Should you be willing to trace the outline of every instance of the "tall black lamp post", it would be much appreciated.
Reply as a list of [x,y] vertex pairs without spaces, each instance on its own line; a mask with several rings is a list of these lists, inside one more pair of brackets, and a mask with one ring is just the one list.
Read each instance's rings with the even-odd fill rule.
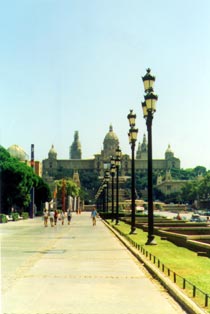
[[2,170],[0,165],[0,215],[2,212],[2,208],[1,204],[2,196]]
[[115,165],[115,158],[113,157],[111,157],[111,167],[110,171],[112,179],[112,194],[111,192],[112,198],[112,205],[111,209],[112,217],[112,223],[114,220],[114,180],[116,168]]
[[103,212],[106,212],[107,207],[106,200],[106,192],[107,184],[104,180],[102,187],[103,187]]
[[[103,191],[104,191],[103,185],[103,181],[99,188],[95,196],[95,200],[97,204],[97,209],[98,207],[101,211],[103,209],[104,211],[104,200],[103,193],[104,195]],[[103,199],[103,203],[102,201]]]
[[144,95],[145,100],[142,104],[143,113],[144,117],[146,120],[147,129],[148,133],[148,239],[146,243],[146,245],[155,245],[156,243],[154,235],[154,226],[153,203],[153,193],[152,170],[152,124],[153,116],[156,110],[156,103],[158,99],[158,96],[154,94],[153,89],[154,84],[155,80],[155,76],[151,75],[151,70],[147,68],[147,72],[143,78],[142,79],[144,84],[145,93],[145,97]]
[[109,170],[106,170],[104,178],[105,183],[106,187],[106,211],[108,214],[108,210],[109,206],[108,208],[109,200],[109,181],[110,175]]
[[121,156],[121,151],[119,147],[116,150],[115,167],[116,165],[116,226],[119,222],[119,171]]
[[131,145],[132,158],[131,159],[131,175],[132,179],[131,190],[131,208],[132,212],[131,217],[131,229],[130,234],[136,233],[135,232],[136,229],[135,224],[135,201],[136,197],[135,188],[135,144],[137,139],[138,129],[135,128],[135,124],[136,114],[133,113],[133,110],[130,110],[130,112],[127,117],[129,121],[130,129],[128,134],[129,138],[129,142]]

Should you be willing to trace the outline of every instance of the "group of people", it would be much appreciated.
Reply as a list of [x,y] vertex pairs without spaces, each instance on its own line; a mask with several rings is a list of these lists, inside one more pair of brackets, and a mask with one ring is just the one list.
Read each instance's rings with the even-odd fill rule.
[[[51,209],[49,212],[46,208],[44,211],[44,226],[47,227],[48,225],[48,220],[49,218],[51,227],[53,227],[57,225],[58,218],[60,221],[61,219],[61,224],[64,225],[65,218],[66,216],[64,211],[61,211],[60,213],[56,210]],[[70,225],[71,220],[72,216],[72,212],[69,208],[67,211],[67,217],[68,225]]]
[[[64,211],[61,211],[60,213],[56,210],[50,209],[50,211],[49,211],[46,209],[45,208],[43,216],[44,220],[44,227],[47,227],[48,225],[48,219],[50,222],[51,227],[53,227],[57,225],[58,218],[60,221],[61,219],[61,224],[64,225],[65,217],[67,216],[68,225],[70,225],[70,224],[72,217],[72,212],[69,208],[66,213],[66,215]],[[91,214],[92,222],[93,226],[96,226],[96,218],[98,217],[98,213],[97,212],[96,207],[93,207]]]

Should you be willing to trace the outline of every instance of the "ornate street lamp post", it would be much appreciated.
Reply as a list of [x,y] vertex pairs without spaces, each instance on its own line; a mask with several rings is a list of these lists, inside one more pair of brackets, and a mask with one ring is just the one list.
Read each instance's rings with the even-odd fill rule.
[[66,181],[64,178],[62,181],[62,211],[65,212],[66,208]]
[[110,176],[109,174],[109,170],[106,170],[105,174],[104,179],[106,186],[106,211],[108,214],[108,208],[109,194],[108,196],[109,192],[109,180]]
[[2,198],[2,170],[0,165],[0,215],[2,212],[2,206],[1,202]]
[[103,212],[106,212],[106,206],[107,208],[106,201],[106,194],[107,182],[106,184],[104,180],[102,187],[103,187]]
[[[29,216],[30,218],[34,218],[34,209],[35,193],[35,188],[32,186],[30,194],[31,194],[31,199],[29,211]],[[34,144],[31,144],[31,167],[34,172],[35,170],[34,155]]]
[[116,165],[116,226],[119,222],[119,171],[121,156],[121,151],[119,147],[116,150],[115,167]]
[[131,145],[132,158],[131,159],[131,175],[132,179],[131,190],[131,212],[132,210],[131,219],[131,229],[130,234],[136,233],[135,232],[136,229],[135,224],[135,201],[136,197],[135,192],[135,144],[137,139],[138,129],[135,128],[135,124],[136,114],[133,113],[133,110],[130,110],[130,112],[127,117],[129,121],[130,129],[128,134],[129,138],[129,142]]
[[104,198],[102,194],[103,194],[103,188],[104,190],[103,185],[103,181],[99,188],[95,196],[95,198],[97,205],[97,209],[98,207],[101,211],[103,207],[104,210],[103,206],[105,206],[103,205],[101,200],[103,200],[103,204],[104,202]]
[[151,70],[147,68],[147,72],[146,75],[142,78],[144,85],[145,93],[145,97],[144,95],[145,100],[142,104],[143,113],[144,117],[146,120],[147,129],[148,133],[148,239],[146,243],[146,245],[155,245],[156,243],[154,235],[154,226],[153,203],[153,193],[152,170],[152,122],[154,113],[156,110],[156,103],[158,99],[158,96],[154,94],[153,89],[154,84],[155,80],[155,77],[150,74]]
[[111,157],[111,167],[110,171],[112,179],[112,206],[111,210],[112,216],[112,223],[114,220],[114,180],[116,168],[115,164],[115,160],[114,157]]

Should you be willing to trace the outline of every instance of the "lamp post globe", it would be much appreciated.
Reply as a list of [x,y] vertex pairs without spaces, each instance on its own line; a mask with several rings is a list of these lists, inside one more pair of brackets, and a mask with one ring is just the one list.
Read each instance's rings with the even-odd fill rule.
[[119,159],[120,161],[122,154],[122,152],[119,146],[118,146],[116,150],[116,157],[120,158]]
[[149,68],[146,70],[147,72],[142,78],[144,86],[145,92],[146,92],[152,88],[153,90],[155,79],[155,75],[154,77],[151,73],[151,69]]
[[135,126],[136,114],[134,114],[132,109],[131,109],[129,114],[127,115],[127,119],[128,117],[130,127]]

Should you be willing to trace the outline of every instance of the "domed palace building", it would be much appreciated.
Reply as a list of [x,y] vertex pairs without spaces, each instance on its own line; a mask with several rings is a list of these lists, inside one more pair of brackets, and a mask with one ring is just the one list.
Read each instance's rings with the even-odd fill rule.
[[[108,132],[105,136],[103,143],[103,148],[99,154],[95,154],[92,159],[82,159],[82,147],[79,139],[79,135],[78,131],[75,131],[73,142],[69,149],[69,159],[62,160],[58,158],[56,148],[52,145],[49,151],[47,159],[43,160],[42,164],[43,170],[43,177],[46,181],[51,182],[56,179],[59,179],[65,177],[72,177],[73,172],[78,171],[79,174],[81,170],[87,170],[96,171],[99,177],[104,176],[104,164],[109,163],[111,156],[115,156],[115,151],[120,145],[119,140],[113,129],[111,124]],[[166,171],[172,168],[180,169],[180,160],[174,156],[174,154],[169,146],[165,153],[165,158],[161,159],[153,159],[153,170],[158,172],[162,170]],[[138,148],[136,154],[135,166],[136,170],[147,171],[147,146],[146,137],[144,134],[143,142],[138,144]],[[130,156],[122,152],[120,172],[120,176],[131,176],[131,161]]]

